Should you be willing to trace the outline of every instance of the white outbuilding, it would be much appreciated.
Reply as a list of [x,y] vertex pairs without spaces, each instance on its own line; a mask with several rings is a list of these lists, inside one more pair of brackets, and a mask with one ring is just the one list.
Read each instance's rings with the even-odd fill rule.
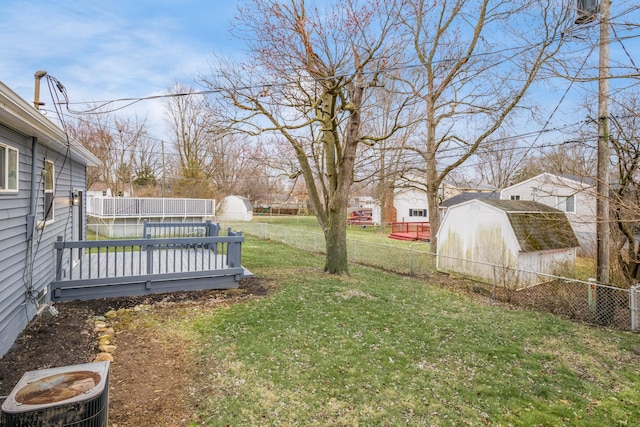
[[252,221],[253,216],[253,206],[249,199],[244,197],[233,195],[231,195],[224,198],[219,208],[216,216],[218,220]]
[[516,289],[548,280],[539,274],[557,274],[559,268],[572,267],[575,263],[577,239],[564,212],[537,202],[487,199],[475,199],[452,206],[447,210],[437,234],[437,270],[445,272],[456,273],[482,280],[498,283],[502,281],[502,285]]

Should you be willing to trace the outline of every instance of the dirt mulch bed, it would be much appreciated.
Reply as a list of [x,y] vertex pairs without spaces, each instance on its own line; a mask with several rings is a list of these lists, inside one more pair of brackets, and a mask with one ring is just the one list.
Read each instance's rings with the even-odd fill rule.
[[[42,316],[32,321],[22,333],[7,354],[0,359],[0,396],[7,396],[26,371],[92,362],[98,351],[98,332],[93,331],[95,316],[102,316],[110,310],[128,309],[147,304],[160,316],[170,316],[173,309],[188,306],[209,309],[267,295],[269,284],[258,278],[250,278],[241,281],[239,289],[220,291],[179,292],[146,296],[60,303],[55,305],[59,315],[54,317]],[[117,327],[115,360],[110,367],[109,426],[185,426],[194,420],[188,397],[190,366],[186,347],[177,341],[169,343],[159,338],[154,328],[124,328],[120,331]]]

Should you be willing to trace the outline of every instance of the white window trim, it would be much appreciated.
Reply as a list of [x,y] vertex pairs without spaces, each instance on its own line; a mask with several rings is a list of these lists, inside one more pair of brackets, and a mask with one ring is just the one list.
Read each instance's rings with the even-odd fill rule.
[[20,161],[19,150],[12,146],[0,142],[0,147],[5,148],[7,155],[5,157],[4,172],[5,174],[4,179],[7,186],[9,182],[9,157],[8,153],[11,151],[15,152],[16,156],[16,189],[10,189],[8,188],[4,189],[0,189],[0,193],[19,193],[19,167]]
[[[427,211],[426,209],[410,208],[409,211],[409,217],[419,217],[426,218],[427,216]],[[419,212],[419,216],[418,214]]]
[[[556,196],[556,207],[566,213],[570,213],[572,214],[576,213],[577,209],[576,198],[575,194],[571,194],[573,195],[569,195],[565,196],[561,195]],[[566,203],[568,198],[573,198],[573,210],[567,210],[566,207]],[[560,208],[561,205],[564,205],[563,208]]]
[[[55,218],[55,163],[49,160],[45,160],[45,171],[47,170],[46,165],[51,163],[52,179],[52,188],[47,190],[47,178],[45,175],[44,190],[44,208],[43,217],[45,224],[49,224],[54,222]],[[47,218],[47,211],[46,194],[51,194],[51,207],[50,218]]]

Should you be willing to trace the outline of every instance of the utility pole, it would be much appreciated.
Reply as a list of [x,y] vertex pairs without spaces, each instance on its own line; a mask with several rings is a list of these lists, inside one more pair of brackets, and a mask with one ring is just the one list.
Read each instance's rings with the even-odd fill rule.
[[[602,0],[600,7],[599,75],[598,84],[598,134],[597,157],[597,192],[596,211],[597,227],[596,231],[597,245],[597,283],[604,285],[609,285],[610,255],[610,236],[609,191],[610,184],[609,173],[610,150],[609,145],[609,82],[610,74],[609,61],[609,24],[611,0]],[[599,287],[596,303],[596,315],[599,323],[608,324],[612,321],[614,306],[610,287]]]
[[609,39],[609,25],[611,0],[602,0],[599,6],[597,0],[577,0],[577,10],[578,16],[575,22],[578,25],[591,23],[595,20],[599,11],[599,26],[600,30],[599,47],[598,112],[597,172],[596,201],[596,224],[597,258],[596,283],[606,286],[599,286],[597,290],[596,307],[596,318],[600,324],[609,324],[613,320],[614,304],[612,290],[609,286],[610,254],[609,173],[610,152],[609,147],[609,80],[610,76]]

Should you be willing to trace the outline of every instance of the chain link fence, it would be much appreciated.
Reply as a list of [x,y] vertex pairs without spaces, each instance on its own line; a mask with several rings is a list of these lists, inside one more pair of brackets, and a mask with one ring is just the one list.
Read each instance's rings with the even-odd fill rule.
[[[584,281],[566,277],[521,270],[499,265],[489,265],[493,270],[493,277],[452,280],[448,280],[445,286],[451,288],[538,311],[561,315],[574,320],[595,324],[611,326],[620,329],[637,331],[640,326],[640,286],[629,289],[601,285],[590,281]],[[429,244],[425,242],[410,243],[408,248],[351,239],[347,239],[348,261],[397,273],[426,278],[437,272],[436,264],[437,256],[429,251]],[[250,222],[223,224],[265,240],[274,240],[304,250],[319,253],[325,253],[325,241],[322,233],[266,223]],[[475,262],[466,259],[454,261],[469,263]],[[518,285],[526,281],[526,286]]]

